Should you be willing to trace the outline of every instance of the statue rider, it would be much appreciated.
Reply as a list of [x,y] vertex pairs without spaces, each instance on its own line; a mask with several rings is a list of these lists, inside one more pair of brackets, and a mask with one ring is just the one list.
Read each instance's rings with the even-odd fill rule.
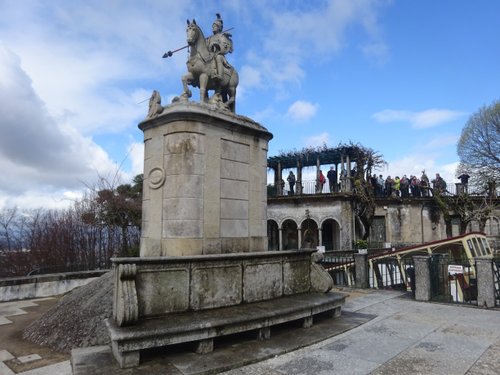
[[213,69],[211,75],[212,79],[221,80],[223,76],[224,65],[228,66],[229,65],[224,55],[228,53],[232,53],[233,49],[233,44],[231,38],[231,34],[223,32],[223,21],[219,13],[217,13],[216,16],[217,17],[212,26],[213,35],[208,38],[207,43],[209,49],[213,54]]

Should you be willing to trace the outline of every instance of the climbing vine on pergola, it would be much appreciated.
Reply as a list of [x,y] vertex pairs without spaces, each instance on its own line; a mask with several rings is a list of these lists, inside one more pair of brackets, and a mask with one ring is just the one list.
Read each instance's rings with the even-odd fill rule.
[[322,165],[337,165],[348,159],[356,163],[358,179],[361,177],[360,172],[364,175],[365,170],[369,173],[373,170],[386,164],[381,155],[375,151],[358,143],[351,142],[347,144],[339,143],[338,147],[332,148],[325,145],[317,147],[307,147],[300,150],[281,151],[278,156],[268,157],[268,167],[278,171],[278,165],[281,170],[290,168],[315,166],[318,162]]

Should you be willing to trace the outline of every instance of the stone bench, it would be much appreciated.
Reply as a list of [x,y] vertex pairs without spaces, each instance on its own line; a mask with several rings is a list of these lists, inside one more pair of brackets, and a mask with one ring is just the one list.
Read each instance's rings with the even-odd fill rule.
[[270,326],[303,318],[305,327],[312,324],[312,316],[328,311],[333,316],[339,315],[344,298],[333,293],[326,293],[334,286],[331,277],[317,261],[318,254],[314,250],[263,252],[174,257],[113,258],[115,280],[113,318],[107,321],[114,356],[122,368],[139,366],[140,350],[187,342],[197,342],[196,352],[203,353],[213,349],[213,338],[239,332],[257,330],[262,338],[270,337]]
[[277,299],[214,309],[183,313],[175,313],[162,317],[144,320],[131,327],[118,327],[114,321],[110,319],[107,323],[111,338],[113,354],[122,368],[138,366],[140,361],[140,350],[155,347],[160,347],[188,342],[194,342],[194,350],[201,355],[212,351],[214,347],[214,338],[233,334],[255,330],[257,339],[269,339],[271,335],[271,327],[283,323],[303,319],[302,326],[307,328],[312,326],[314,316],[322,313],[332,318],[341,316],[341,305],[345,303],[345,296],[337,293],[311,293],[284,297]]

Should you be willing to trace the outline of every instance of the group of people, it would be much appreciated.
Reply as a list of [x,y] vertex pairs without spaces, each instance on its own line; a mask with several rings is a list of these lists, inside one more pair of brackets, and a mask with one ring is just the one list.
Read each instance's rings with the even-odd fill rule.
[[[321,169],[319,171],[316,182],[316,193],[320,193],[323,191],[323,187],[328,178],[330,192],[334,192],[338,191],[337,188],[337,174],[332,166],[330,170],[327,174],[326,179]],[[290,171],[287,179],[289,186],[289,191],[291,195],[295,194],[295,190],[296,178],[292,171]],[[282,188],[284,188],[284,182],[282,179]]]
[[[433,180],[429,180],[424,169],[420,178],[411,174],[408,178],[405,173],[401,178],[397,176],[393,178],[390,175],[385,178],[381,175],[373,174],[368,181],[372,188],[376,197],[400,197],[404,198],[413,197],[427,197],[438,194],[445,194],[447,190],[447,183],[437,172]],[[340,190],[335,169],[331,167],[326,176],[319,170],[316,181],[316,193],[321,193],[326,182],[328,181],[330,193],[337,192]],[[289,189],[289,194],[295,194],[296,177],[291,170],[287,178]],[[463,175],[459,177],[466,192],[469,175]],[[344,170],[340,177],[341,180],[347,176]],[[282,179],[282,188],[284,188],[285,183]]]
[[397,176],[393,178],[389,175],[384,179],[382,175],[377,176],[375,173],[369,181],[375,192],[375,196],[380,197],[419,197],[427,197],[433,194],[442,194],[446,192],[447,185],[444,179],[437,172],[435,178],[431,182],[423,170],[420,178],[413,175],[407,176],[406,174],[401,177]]

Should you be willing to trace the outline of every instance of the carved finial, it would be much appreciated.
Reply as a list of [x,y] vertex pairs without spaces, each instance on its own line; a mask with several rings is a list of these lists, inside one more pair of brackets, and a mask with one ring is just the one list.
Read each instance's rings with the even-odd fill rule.
[[146,118],[149,119],[155,117],[163,112],[163,108],[161,104],[161,98],[160,93],[156,90],[154,90],[149,101],[149,109],[148,114]]

